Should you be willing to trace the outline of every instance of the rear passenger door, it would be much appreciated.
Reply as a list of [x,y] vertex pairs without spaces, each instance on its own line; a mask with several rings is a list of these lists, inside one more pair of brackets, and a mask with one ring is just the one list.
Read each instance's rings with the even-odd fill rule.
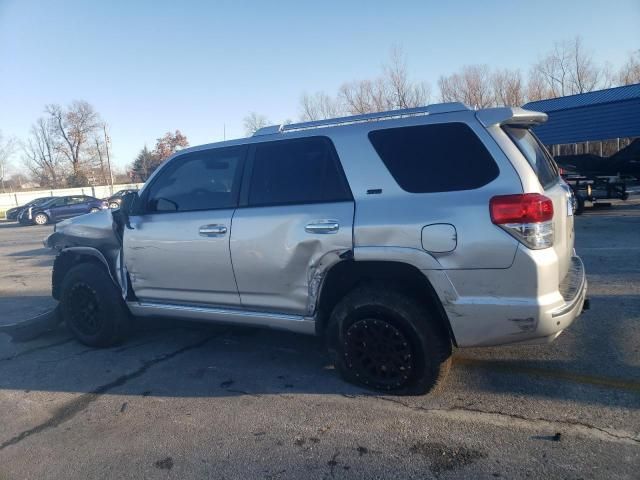
[[298,314],[310,313],[313,303],[313,295],[310,299],[310,284],[318,280],[314,276],[323,266],[339,260],[339,255],[352,249],[354,202],[333,144],[327,137],[309,137],[298,139],[274,141],[255,144],[250,147],[249,159],[244,178],[240,204],[234,215],[231,236],[231,257],[242,305],[250,310]]
[[72,198],[75,198],[70,196],[68,197],[62,197],[56,204],[52,210],[54,215],[57,220],[62,219],[69,218],[73,216],[73,210],[74,206]]

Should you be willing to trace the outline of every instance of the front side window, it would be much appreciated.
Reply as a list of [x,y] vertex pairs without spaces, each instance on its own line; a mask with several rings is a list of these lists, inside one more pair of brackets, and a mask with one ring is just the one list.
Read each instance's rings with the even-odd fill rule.
[[157,178],[149,188],[149,193],[145,202],[145,211],[149,213],[160,212],[177,212],[231,208],[236,206],[239,180],[238,175],[245,152],[245,147],[231,147],[186,154],[172,160],[159,174]]
[[260,143],[256,145],[250,183],[248,204],[254,206],[258,206],[346,201],[352,198],[338,161],[337,155],[330,141],[324,137],[310,137],[308,138]]
[[425,193],[470,190],[484,186],[496,178],[499,173],[498,167],[489,152],[469,126],[463,123],[446,123],[394,128],[369,132],[369,139],[388,170],[402,189],[411,193]]

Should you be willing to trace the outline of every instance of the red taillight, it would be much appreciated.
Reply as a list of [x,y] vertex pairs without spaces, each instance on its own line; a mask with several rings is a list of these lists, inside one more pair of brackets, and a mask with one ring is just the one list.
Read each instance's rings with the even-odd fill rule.
[[550,198],[543,195],[535,193],[506,195],[493,197],[490,201],[490,212],[492,223],[500,225],[515,223],[519,224],[530,223],[537,223],[550,221],[553,217],[553,204]]

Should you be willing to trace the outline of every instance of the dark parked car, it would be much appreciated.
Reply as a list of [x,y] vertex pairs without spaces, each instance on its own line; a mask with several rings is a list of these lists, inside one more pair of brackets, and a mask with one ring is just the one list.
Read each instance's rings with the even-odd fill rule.
[[26,209],[22,210],[18,217],[18,221],[23,224],[31,224],[44,225],[51,222],[56,222],[65,219],[108,208],[107,202],[93,197],[81,195],[74,195],[54,198],[37,206],[33,206]]
[[15,207],[10,209],[6,211],[6,220],[17,220],[18,216],[21,211],[25,209],[33,206],[37,206],[41,204],[49,201],[56,197],[47,196],[49,197],[42,197],[32,200],[21,206]]
[[106,199],[107,204],[110,209],[115,209],[120,207],[122,202],[123,197],[127,194],[131,192],[137,192],[137,189],[125,189],[117,192],[110,197]]

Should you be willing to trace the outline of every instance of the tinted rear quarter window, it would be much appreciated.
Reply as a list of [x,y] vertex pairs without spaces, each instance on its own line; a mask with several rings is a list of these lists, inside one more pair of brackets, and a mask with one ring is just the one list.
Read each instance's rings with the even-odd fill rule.
[[542,187],[546,188],[556,183],[559,178],[559,173],[555,162],[545,148],[531,132],[528,128],[504,127],[504,130],[525,157],[535,173]]
[[454,191],[476,189],[489,183],[499,175],[499,169],[491,155],[468,125],[461,123],[445,123],[378,130],[369,132],[369,139],[380,157],[395,180],[405,191],[413,193],[425,193]]
[[260,143],[256,145],[250,184],[248,203],[253,206],[260,206],[344,201],[352,198],[338,162],[337,154],[329,140],[324,137],[310,137],[308,138]]

